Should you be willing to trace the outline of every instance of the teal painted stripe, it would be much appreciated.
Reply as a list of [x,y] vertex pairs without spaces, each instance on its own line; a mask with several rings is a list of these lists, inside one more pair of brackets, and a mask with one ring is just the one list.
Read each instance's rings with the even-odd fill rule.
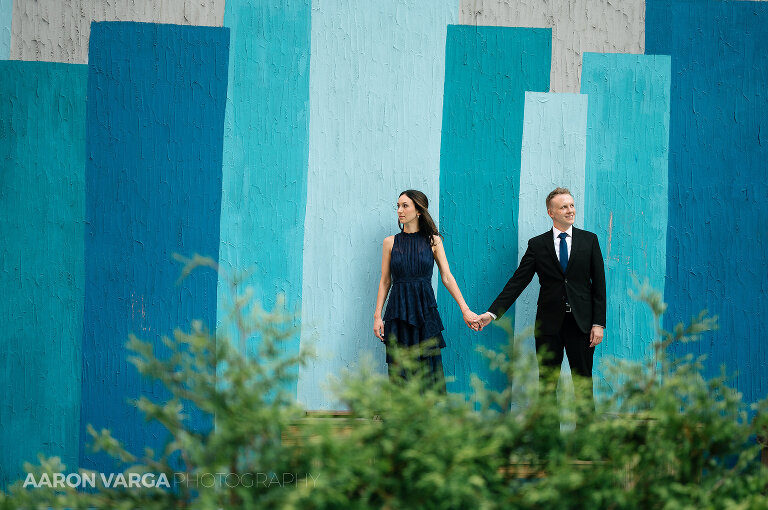
[[3,390],[0,411],[0,486],[23,476],[23,461],[36,461],[37,453],[60,456],[68,468],[76,468],[78,455],[81,373],[81,349],[84,285],[84,264],[83,260],[86,67],[60,64],[2,61],[0,65],[0,200],[0,337],[0,386]]
[[646,305],[636,301],[628,295],[628,290],[635,288],[633,277],[648,278],[653,288],[663,291],[666,269],[666,236],[668,212],[668,165],[671,64],[669,56],[607,54],[585,53],[583,60],[581,93],[589,95],[587,134],[585,228],[597,233],[605,261],[608,309],[606,338],[596,353],[596,377],[602,373],[599,360],[611,356],[632,360],[642,360],[651,355],[651,343],[654,333],[651,314]]
[[308,408],[334,408],[341,407],[325,384],[329,376],[357,365],[364,356],[373,355],[378,371],[385,372],[384,349],[373,333],[373,316],[379,279],[383,238],[398,231],[395,204],[400,192],[409,188],[419,189],[428,195],[433,216],[437,219],[440,139],[446,27],[459,19],[457,0],[400,0],[382,1],[313,0],[312,29],[310,148],[304,255],[302,343],[314,342],[320,359],[300,372],[299,398]]
[[[525,91],[546,91],[549,87],[551,52],[551,29],[537,29],[461,26],[449,26],[446,48],[446,71],[441,153],[440,194],[440,225],[446,236],[446,252],[450,266],[470,308],[480,314],[486,309],[513,273],[518,261],[518,195],[520,191],[521,152]],[[438,294],[438,306],[446,328],[445,335],[448,346],[442,353],[446,375],[457,378],[448,387],[449,391],[469,393],[470,373],[474,373],[496,390],[505,387],[507,383],[500,373],[490,373],[485,359],[474,350],[478,343],[495,349],[508,339],[499,328],[488,328],[478,335],[467,328],[453,300],[442,286]],[[507,316],[515,318],[511,310]]]
[[[559,186],[566,187],[572,192],[576,203],[577,211],[575,226],[583,229],[583,214],[585,179],[586,135],[588,95],[528,92],[525,96],[525,105],[521,157],[518,230],[518,261],[523,257],[529,239],[552,228],[552,221],[546,210],[546,197],[550,191]],[[534,325],[539,288],[538,277],[534,276],[533,281],[517,300],[515,307],[515,328],[520,332]],[[523,342],[522,355],[530,366],[536,366],[535,345],[534,339],[531,334]],[[534,373],[524,374],[520,372],[516,380],[523,388],[538,384]],[[569,380],[570,369],[568,361],[564,360],[561,375],[564,381]]]
[[0,0],[0,60],[5,60],[9,59],[10,53],[11,34],[12,22],[13,0]]
[[[243,284],[252,286],[255,300],[267,309],[272,309],[278,294],[284,294],[289,307],[298,308],[301,302],[303,233],[306,204],[306,180],[309,136],[308,132],[309,118],[310,0],[227,0],[223,24],[231,30],[229,75],[223,156],[223,179],[219,258],[221,267],[230,273],[235,270],[251,270],[250,276]],[[226,281],[220,279],[218,287],[219,298],[218,321],[230,310],[226,301],[231,295]],[[286,353],[298,353],[299,335],[282,346]],[[287,389],[296,394],[296,382]],[[249,343],[248,350],[257,348]]]

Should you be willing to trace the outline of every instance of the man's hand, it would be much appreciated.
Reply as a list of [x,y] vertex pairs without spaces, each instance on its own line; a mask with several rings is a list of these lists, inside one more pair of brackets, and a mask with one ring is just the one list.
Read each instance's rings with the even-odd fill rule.
[[603,339],[604,333],[604,328],[601,326],[593,326],[590,333],[590,347],[594,347],[601,343]]
[[487,312],[478,317],[478,319],[475,323],[475,330],[480,331],[492,321],[492,316]]

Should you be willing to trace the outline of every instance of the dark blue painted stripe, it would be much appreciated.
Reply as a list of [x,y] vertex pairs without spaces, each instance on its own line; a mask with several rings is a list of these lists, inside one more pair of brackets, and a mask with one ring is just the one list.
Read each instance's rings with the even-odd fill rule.
[[[92,24],[89,58],[87,123],[85,286],[81,439],[85,441],[85,427],[90,423],[98,429],[106,427],[133,452],[141,453],[146,445],[158,449],[166,437],[159,426],[146,426],[141,415],[125,401],[142,395],[159,400],[167,395],[159,388],[143,379],[126,360],[125,344],[129,332],[153,342],[162,356],[161,335],[170,335],[175,327],[189,328],[190,320],[199,319],[213,328],[216,316],[216,274],[200,270],[176,286],[180,265],[171,258],[174,252],[189,255],[196,253],[217,257],[219,246],[219,232],[223,125],[226,99],[229,29],[221,28],[110,22]],[[82,452],[82,465],[104,471],[112,467],[103,456]],[[207,419],[193,412],[193,426],[207,426]]]
[[731,373],[739,371],[735,383],[748,402],[764,397],[768,391],[768,344],[765,340],[765,320],[768,315],[768,233],[765,220],[765,200],[768,195],[768,95],[765,88],[768,81],[768,5],[762,2],[729,2],[648,1],[646,31],[646,52],[672,55],[669,186],[669,220],[665,296],[670,305],[665,326],[685,321],[705,308],[719,316],[720,331],[705,336],[702,342],[678,346],[675,353],[707,354],[708,375],[717,375],[722,364]]

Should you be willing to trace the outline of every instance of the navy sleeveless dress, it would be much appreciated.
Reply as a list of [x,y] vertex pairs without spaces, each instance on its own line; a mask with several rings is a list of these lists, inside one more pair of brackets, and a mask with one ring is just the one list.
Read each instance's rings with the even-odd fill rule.
[[430,354],[419,359],[425,366],[432,382],[438,383],[440,389],[445,390],[445,384],[440,350],[446,346],[442,333],[444,329],[438,310],[434,292],[431,284],[434,262],[433,254],[429,241],[420,233],[401,233],[395,235],[391,255],[390,268],[392,283],[387,306],[384,316],[384,337],[387,341],[387,360],[390,376],[394,375],[389,345],[393,340],[398,346],[405,347],[416,346],[429,339],[435,339],[438,348],[433,348]]

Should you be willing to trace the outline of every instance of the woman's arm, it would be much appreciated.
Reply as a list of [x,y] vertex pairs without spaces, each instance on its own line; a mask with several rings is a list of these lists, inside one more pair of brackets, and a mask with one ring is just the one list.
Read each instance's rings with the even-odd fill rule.
[[383,330],[382,309],[391,285],[390,265],[391,253],[394,241],[394,236],[389,236],[383,241],[382,256],[381,276],[378,289],[375,312],[374,313],[374,325],[373,327],[374,333],[383,343],[385,340]]
[[450,271],[442,240],[439,236],[434,236],[435,244],[433,247],[433,253],[441,275],[441,280],[443,284],[460,307],[464,320],[468,327],[477,330],[476,321],[478,320],[478,316],[470,310],[463,297],[456,281]]

